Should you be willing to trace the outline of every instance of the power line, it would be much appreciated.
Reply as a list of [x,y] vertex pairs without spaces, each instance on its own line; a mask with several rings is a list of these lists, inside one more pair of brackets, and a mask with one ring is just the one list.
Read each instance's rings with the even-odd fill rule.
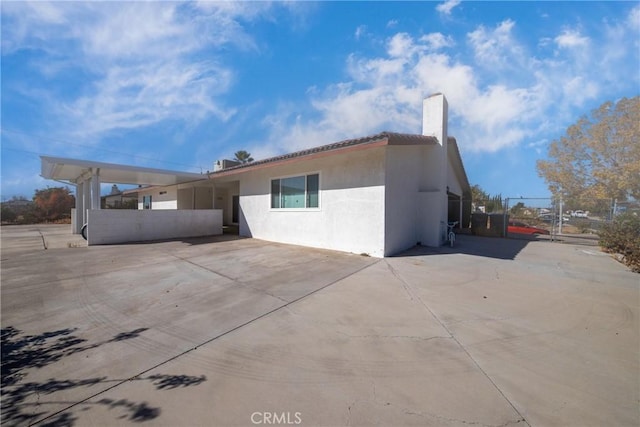
[[[84,144],[73,143],[60,139],[48,137],[43,137],[21,131],[8,129],[4,128],[0,128],[0,132],[5,133],[21,135],[40,140],[60,143],[73,146],[116,154],[133,158],[167,164],[171,164],[183,166],[190,168],[200,169],[201,173],[203,169],[202,166],[198,166],[152,158],[123,152]],[[38,155],[47,155],[47,153],[38,153],[30,151],[7,147],[6,148],[3,143],[2,150],[8,150],[22,152]]]
[[20,152],[36,155],[38,156],[43,155],[43,154],[31,151],[13,148],[2,146],[2,150],[6,150]]

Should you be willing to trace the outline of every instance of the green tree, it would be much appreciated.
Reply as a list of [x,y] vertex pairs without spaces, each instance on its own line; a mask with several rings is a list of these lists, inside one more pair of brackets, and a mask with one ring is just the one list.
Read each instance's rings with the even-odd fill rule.
[[17,215],[13,210],[8,207],[2,206],[0,216],[1,221],[6,222],[13,222],[17,219]]
[[490,198],[489,194],[484,191],[480,186],[476,184],[471,187],[472,201],[476,204],[482,203]]
[[626,200],[630,197],[640,199],[640,97],[629,98],[623,98],[616,103],[606,102],[588,116],[584,116],[568,128],[565,135],[551,143],[548,150],[548,160],[538,160],[537,165],[538,173],[547,183],[551,192],[556,196],[561,196],[570,204],[587,206],[597,199],[611,199]]
[[250,153],[244,150],[240,150],[233,154],[235,155],[234,160],[239,162],[243,164],[248,163],[254,161],[254,159],[252,158]]
[[483,190],[480,186],[476,184],[471,187],[472,200],[472,204],[477,208],[484,205],[485,212],[488,213],[501,212],[503,209],[503,202],[501,194],[493,196]]
[[41,219],[50,220],[55,220],[66,217],[69,217],[71,209],[75,206],[75,199],[73,195],[72,196],[68,187],[54,187],[38,190],[36,190],[33,200],[40,215]]
[[492,196],[486,203],[486,213],[492,213],[503,212],[504,208],[503,204],[503,200],[501,194],[494,196]]
[[525,204],[522,202],[518,202],[517,204],[513,206],[510,210],[510,213],[515,216],[517,216],[521,214],[524,210],[525,208]]

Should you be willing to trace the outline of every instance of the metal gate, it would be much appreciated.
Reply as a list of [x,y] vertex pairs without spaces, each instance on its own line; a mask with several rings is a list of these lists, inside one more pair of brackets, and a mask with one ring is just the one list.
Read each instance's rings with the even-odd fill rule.
[[534,237],[538,239],[547,239],[554,242],[590,245],[594,246],[598,244],[598,234],[603,225],[611,221],[616,212],[615,200],[609,199],[592,200],[587,204],[567,204],[558,198],[520,198],[505,198],[503,212],[508,218],[508,225],[507,236],[513,238]]
[[[554,242],[593,245],[598,245],[598,234],[603,225],[608,223],[618,214],[626,210],[627,206],[612,199],[596,199],[582,204],[572,203],[568,204],[557,198],[521,197],[503,199],[500,195],[490,199],[473,201],[472,230],[475,219],[481,222],[481,226],[475,228],[483,232],[477,234],[492,236],[505,236],[509,238],[548,240]],[[494,226],[485,224],[499,225],[500,230],[496,230]]]

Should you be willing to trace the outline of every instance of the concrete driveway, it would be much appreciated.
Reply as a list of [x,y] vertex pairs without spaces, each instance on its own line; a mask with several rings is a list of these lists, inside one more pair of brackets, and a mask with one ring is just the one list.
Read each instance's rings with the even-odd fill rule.
[[165,425],[169,426],[254,425],[431,425],[632,426],[640,424],[640,277],[595,248],[538,241],[525,241],[459,236],[456,248],[416,248],[398,257],[383,259],[229,237],[124,245],[86,247],[77,237],[67,234],[68,226],[4,226],[2,230],[2,425]]

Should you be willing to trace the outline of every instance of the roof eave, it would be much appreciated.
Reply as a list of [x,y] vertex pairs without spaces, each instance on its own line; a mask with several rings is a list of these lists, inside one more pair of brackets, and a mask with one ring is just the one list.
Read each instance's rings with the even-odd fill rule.
[[464,167],[458,145],[455,137],[450,136],[447,138],[448,146],[452,146],[455,154],[455,161],[458,167],[459,177],[464,185],[462,191],[470,193],[471,189],[470,183]]
[[391,145],[395,146],[404,145],[430,145],[438,143],[436,138],[428,136],[409,134],[405,134],[386,132],[366,137],[343,141],[323,146],[271,158],[255,162],[243,164],[219,171],[213,172],[209,174],[209,178],[215,178],[228,176],[242,173],[249,170],[256,170],[301,161],[331,156],[339,154],[377,147]]

